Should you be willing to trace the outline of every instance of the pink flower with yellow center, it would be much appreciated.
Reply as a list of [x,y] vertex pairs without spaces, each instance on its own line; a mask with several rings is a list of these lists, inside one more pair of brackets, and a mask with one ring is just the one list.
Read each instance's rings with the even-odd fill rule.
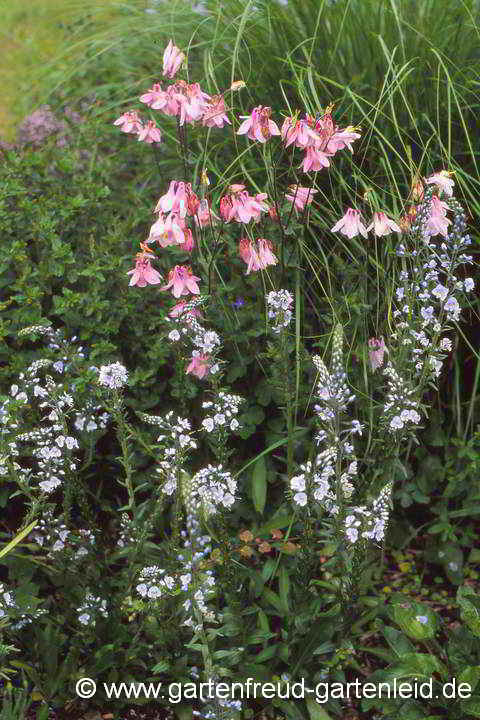
[[172,293],[175,298],[178,298],[183,295],[194,294],[199,294],[200,292],[197,282],[202,278],[194,276],[190,267],[177,265],[173,269],[169,271],[167,284],[161,287],[162,290],[167,290],[173,287]]
[[116,126],[120,126],[121,131],[127,133],[133,133],[137,134],[143,129],[143,125],[136,111],[128,111],[112,123]]
[[246,275],[259,270],[263,270],[270,265],[275,265],[278,261],[276,257],[273,253],[273,246],[271,242],[263,238],[258,239],[256,244],[247,238],[242,238],[239,243],[239,254],[242,259],[247,265]]
[[367,233],[373,229],[376,236],[382,236],[390,234],[393,231],[401,233],[401,228],[383,212],[375,212],[374,214],[372,223],[367,227]]
[[352,142],[361,137],[356,128],[350,126],[342,130],[333,134],[328,141],[326,148],[327,151],[333,154],[346,147],[353,153]]
[[172,40],[170,40],[164,52],[163,59],[163,75],[172,79],[185,59],[185,55],[179,48],[173,44]]
[[[140,102],[144,103],[151,107],[156,103],[165,103],[165,91],[163,91],[159,83],[154,83],[151,89],[148,90],[147,93],[142,94],[139,98]],[[162,109],[157,107],[156,109]]]
[[306,150],[306,154],[302,164],[304,173],[311,171],[317,172],[323,169],[323,167],[329,167],[330,163],[328,157],[332,155],[331,153],[327,153],[315,147],[309,146]]
[[210,99],[209,95],[201,90],[199,83],[188,84],[184,81],[180,80],[174,85],[175,91],[172,98],[178,102],[178,109],[175,114],[179,116],[179,124],[182,125],[186,122],[192,123],[201,119],[207,107],[207,103]]
[[299,119],[297,120],[293,117],[287,117],[282,124],[281,135],[286,147],[293,143],[298,147],[304,149],[308,146],[314,144],[318,139],[318,135],[311,128],[306,119]]
[[313,199],[313,195],[318,192],[315,189],[292,185],[289,188],[289,193],[284,196],[290,202],[294,204],[295,209],[299,211],[303,211],[306,204],[310,205]]
[[254,198],[249,195],[243,185],[238,184],[229,186],[230,194],[221,198],[220,203],[220,213],[225,222],[229,222],[232,220],[246,224],[252,219],[257,220],[260,218],[262,212],[268,212],[268,206],[264,201],[267,196],[265,193],[258,193]]
[[331,229],[332,232],[340,232],[351,239],[359,233],[360,233],[367,239],[367,231],[361,220],[360,211],[349,208],[346,213]]
[[127,274],[132,276],[129,283],[129,286],[133,286],[144,287],[148,284],[159,284],[162,279],[160,274],[155,269],[151,267],[151,262],[155,256],[147,252],[142,252],[136,254],[136,264],[134,269],[130,270]]
[[368,350],[369,359],[372,371],[374,371],[380,367],[383,363],[384,355],[388,351],[385,345],[384,338],[380,337],[381,338],[370,338],[368,342],[369,352]]
[[186,374],[191,374],[199,378],[199,379],[203,379],[209,372],[212,365],[210,357],[207,355],[199,353],[199,351],[193,351],[191,361],[186,370]]
[[254,108],[249,116],[240,116],[244,121],[240,126],[236,134],[246,134],[249,139],[258,141],[264,143],[273,135],[281,135],[280,131],[275,122],[270,119],[272,111],[270,107],[259,106]]

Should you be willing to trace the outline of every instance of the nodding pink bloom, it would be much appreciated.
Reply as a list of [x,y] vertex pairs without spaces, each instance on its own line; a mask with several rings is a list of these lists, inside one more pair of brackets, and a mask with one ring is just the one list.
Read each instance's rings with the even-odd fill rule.
[[206,106],[202,120],[202,125],[208,127],[214,127],[223,128],[225,123],[230,124],[231,123],[225,111],[224,95],[216,95],[211,97],[210,101]]
[[155,208],[154,212],[172,212],[177,213],[183,218],[187,213],[193,216],[198,206],[195,201],[199,202],[197,196],[193,193],[191,184],[173,180],[170,183],[167,193],[160,197]]
[[240,126],[236,134],[246,134],[249,139],[258,141],[264,143],[273,135],[281,135],[280,131],[275,122],[270,119],[272,111],[270,107],[259,106],[254,108],[249,116],[239,116],[245,120]]
[[200,319],[203,317],[201,313],[197,308],[193,308],[186,310],[185,309],[189,301],[188,300],[184,300],[179,302],[170,310],[169,315],[170,317],[175,318],[185,315],[185,317],[192,316]]
[[128,111],[118,118],[113,124],[116,126],[120,126],[121,131],[127,133],[133,133],[137,134],[139,132],[143,129],[143,125],[136,111]]
[[194,248],[194,241],[192,232],[190,228],[185,228],[185,239],[183,243],[178,248],[186,252],[191,252]]
[[440,200],[437,196],[433,195],[432,200],[431,213],[425,229],[426,234],[430,236],[441,234],[446,237],[448,232],[448,225],[452,223],[446,216],[446,212],[449,208],[446,202]]
[[350,126],[339,132],[335,132],[328,141],[326,148],[327,151],[333,154],[347,146],[351,153],[353,153],[353,149],[351,145],[352,142],[361,137],[359,133],[355,131],[357,129],[351,126]]
[[374,214],[372,223],[367,227],[367,232],[373,229],[376,236],[382,236],[390,234],[393,231],[401,233],[401,228],[383,212],[375,212]]
[[311,129],[306,119],[299,119],[297,120],[293,117],[287,117],[284,121],[281,130],[281,135],[286,147],[295,142],[296,146],[303,149],[310,145],[314,145],[319,138],[318,134]]
[[191,361],[186,370],[186,374],[191,374],[199,378],[199,379],[203,379],[209,372],[212,365],[210,357],[208,355],[202,354],[198,351],[193,351]]
[[381,338],[373,338],[369,339],[368,344],[369,349],[368,353],[371,367],[372,371],[374,371],[380,367],[383,363],[384,355],[388,350],[385,345],[384,338],[380,337]]
[[262,238],[257,241],[258,249],[252,241],[247,238],[242,238],[239,243],[239,254],[242,259],[247,265],[247,276],[251,271],[255,272],[259,270],[263,270],[270,265],[275,265],[278,261],[276,257],[273,253],[273,244],[268,240]]
[[221,198],[220,203],[220,213],[225,222],[229,222],[232,220],[242,223],[247,223],[252,219],[257,220],[261,217],[261,212],[268,212],[268,206],[264,201],[267,196],[265,193],[258,193],[254,198],[249,195],[242,185],[229,185],[230,194]]
[[453,194],[453,187],[455,183],[449,176],[454,173],[447,171],[443,170],[430,176],[424,181],[428,184],[434,184],[440,187],[440,188],[447,196],[451,197]]
[[132,275],[128,286],[135,286],[144,287],[148,284],[159,284],[162,279],[160,274],[155,269],[151,267],[151,262],[155,256],[146,252],[142,252],[136,254],[136,264],[134,269],[130,270],[127,274]]
[[162,213],[156,222],[152,225],[147,242],[150,243],[157,241],[160,247],[166,247],[172,245],[182,245],[185,241],[185,222],[178,214],[171,212],[165,219]]
[[[142,94],[139,98],[140,102],[144,103],[151,107],[152,107],[154,103],[165,103],[165,91],[163,91],[159,83],[154,83],[151,89],[148,90],[147,93]],[[158,107],[154,109],[162,109]]]
[[173,45],[172,39],[170,40],[164,52],[163,59],[163,76],[173,78],[185,58],[185,56],[177,46]]
[[218,217],[212,212],[206,199],[202,199],[199,204],[199,207],[194,217],[195,224],[200,227],[204,227],[211,224],[213,225],[217,223]]
[[360,233],[367,239],[367,231],[360,218],[360,211],[349,208],[342,218],[331,228],[331,232],[337,232],[339,231],[351,239],[359,233]]
[[183,295],[194,294],[199,294],[200,292],[197,282],[202,278],[194,276],[190,267],[177,265],[173,269],[169,271],[168,280],[167,284],[160,289],[167,290],[173,287],[172,293],[176,299]]
[[330,165],[328,158],[333,153],[325,153],[324,151],[320,150],[315,147],[309,146],[306,150],[306,154],[302,164],[303,166],[303,172],[306,173],[311,170],[315,172],[320,171],[324,167],[329,167]]
[[210,99],[209,95],[201,90],[199,83],[188,84],[184,81],[180,80],[173,86],[174,90],[172,97],[177,103],[177,110],[174,114],[179,116],[179,124],[182,125],[186,122],[192,123],[201,119],[207,107],[207,103]]
[[331,112],[333,108],[333,103],[327,107],[323,116],[314,118],[307,114],[306,118],[309,125],[315,132],[317,136],[317,139],[315,143],[316,147],[320,150],[325,150],[330,139],[339,128],[334,124]]
[[318,192],[315,189],[292,185],[289,188],[289,194],[286,194],[285,197],[288,201],[294,204],[295,209],[299,211],[303,211],[306,204],[310,205],[313,199],[313,195]]
[[146,125],[138,132],[138,141],[143,141],[147,143],[161,142],[161,132],[154,121],[148,121]]

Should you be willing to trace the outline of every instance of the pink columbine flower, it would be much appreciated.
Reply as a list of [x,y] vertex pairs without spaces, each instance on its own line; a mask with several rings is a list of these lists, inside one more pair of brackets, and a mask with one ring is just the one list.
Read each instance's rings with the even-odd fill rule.
[[393,231],[401,233],[401,228],[383,212],[375,212],[374,214],[372,223],[367,227],[367,232],[374,230],[376,236],[382,236],[390,234]]
[[351,239],[359,233],[360,233],[367,239],[367,231],[360,218],[360,211],[349,208],[346,213],[331,229],[332,232],[337,232],[339,231]]
[[143,141],[150,144],[155,142],[160,143],[162,138],[161,132],[154,121],[148,121],[146,125],[138,132],[138,141]]
[[194,217],[195,224],[198,226],[203,227],[210,225],[210,224],[215,225],[219,218],[213,213],[209,207],[208,201],[205,198],[200,201],[198,210]]
[[441,234],[446,237],[448,232],[448,225],[451,224],[451,220],[446,217],[446,212],[449,208],[446,202],[440,200],[437,196],[433,195],[432,200],[431,213],[425,229],[426,234],[430,236]]
[[288,201],[294,204],[295,209],[299,211],[303,211],[306,204],[310,205],[313,199],[313,195],[318,192],[315,189],[291,185],[289,188],[289,194],[286,194],[285,197]]
[[144,287],[148,284],[159,284],[162,279],[160,274],[155,269],[151,267],[151,262],[155,256],[146,252],[142,252],[136,254],[136,264],[134,269],[130,270],[127,274],[132,275],[129,284],[130,287],[136,285],[139,287]]
[[160,289],[166,290],[173,288],[172,293],[176,299],[183,295],[194,294],[199,294],[200,292],[197,282],[202,278],[194,276],[190,267],[177,265],[173,269],[169,271],[168,280],[167,284]]
[[143,129],[143,125],[136,111],[128,111],[115,120],[113,124],[116,126],[120,126],[121,131],[127,133],[133,133],[137,134],[139,132]]
[[190,228],[185,228],[185,241],[177,247],[182,250],[186,252],[191,252],[194,248],[195,243],[194,242],[192,231]]
[[[154,83],[151,89],[148,90],[147,93],[142,94],[139,98],[140,102],[144,103],[153,108],[154,103],[162,102],[164,101],[165,93],[162,89],[160,83]],[[154,108],[157,109],[162,109],[160,108]]]
[[185,59],[185,55],[179,48],[173,44],[172,40],[170,40],[164,52],[163,59],[163,75],[172,79]]
[[273,244],[268,240],[262,238],[257,241],[258,249],[252,241],[247,238],[242,238],[239,243],[239,254],[242,259],[247,265],[246,275],[259,270],[263,270],[270,265],[275,265],[278,261],[276,257],[273,253]]
[[171,114],[179,115],[179,124],[182,125],[186,122],[192,123],[201,119],[204,114],[207,107],[207,103],[210,99],[209,95],[201,90],[199,83],[188,84],[184,81],[180,80],[173,86],[175,90],[172,95],[172,100],[177,101],[177,108],[176,112]]
[[231,123],[225,111],[225,104],[223,95],[215,95],[217,96],[212,96],[209,102],[206,106],[202,120],[202,125],[208,127],[214,127],[223,128],[225,123],[230,124]]
[[287,147],[294,142],[297,147],[304,149],[308,146],[312,146],[318,141],[319,137],[316,132],[313,131],[306,119],[299,119],[297,120],[293,117],[286,117],[282,125],[281,131],[281,135],[286,147]]
[[326,147],[327,151],[333,154],[347,146],[352,154],[353,153],[353,149],[351,145],[352,142],[361,137],[354,127],[350,126],[343,130],[334,133],[329,139]]
[[181,300],[170,310],[169,315],[170,317],[175,318],[183,317],[185,314],[185,318],[189,319],[187,318],[190,316],[201,319],[203,318],[202,314],[198,308],[193,308],[186,310],[185,309],[190,300]]
[[192,194],[192,188],[191,184],[173,180],[170,183],[167,193],[160,197],[155,208],[154,212],[171,212],[178,213],[181,217],[185,217],[189,209],[189,199]]
[[447,171],[443,170],[430,176],[424,181],[428,184],[435,184],[441,188],[445,195],[451,197],[453,194],[453,187],[455,184],[453,180],[449,177],[454,173]]
[[370,338],[368,342],[369,351],[368,352],[371,368],[373,372],[380,367],[383,363],[384,356],[385,352],[388,353],[388,350],[385,345],[384,338],[380,337],[381,338]]
[[178,214],[171,212],[165,219],[161,212],[157,221],[152,225],[147,242],[150,243],[157,241],[161,247],[166,247],[172,245],[182,245],[185,241],[185,222]]
[[302,164],[304,173],[311,171],[316,172],[322,170],[323,167],[329,167],[330,163],[328,157],[332,155],[331,153],[327,153],[312,146],[306,148],[306,154]]
[[220,214],[225,222],[229,222],[232,220],[242,223],[248,223],[251,219],[258,220],[263,212],[268,212],[268,206],[264,201],[267,196],[265,193],[258,193],[254,198],[249,195],[248,191],[244,190],[244,185],[237,184],[229,186],[230,194],[222,197],[220,201]]
[[249,139],[258,141],[264,143],[273,135],[281,135],[280,131],[275,122],[270,119],[272,111],[270,107],[259,106],[254,108],[249,116],[239,116],[245,120],[240,126],[236,134],[246,134]]
[[209,372],[212,365],[210,357],[208,355],[202,354],[198,351],[193,351],[191,361],[186,370],[186,374],[190,374],[194,375],[200,379],[203,379]]

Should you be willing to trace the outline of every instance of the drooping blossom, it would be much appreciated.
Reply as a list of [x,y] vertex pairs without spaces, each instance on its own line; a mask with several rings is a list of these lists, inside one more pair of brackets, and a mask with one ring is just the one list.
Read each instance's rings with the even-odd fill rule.
[[163,59],[163,76],[166,76],[172,79],[178,70],[185,58],[185,54],[181,52],[179,48],[173,44],[172,40],[170,40],[164,52]]
[[191,374],[199,378],[199,379],[203,379],[209,372],[212,365],[210,357],[208,355],[202,354],[198,351],[193,351],[191,360],[186,370],[186,374]]
[[354,127],[350,126],[342,130],[334,133],[328,141],[326,150],[334,155],[337,151],[347,147],[353,154],[353,150],[351,143],[355,140],[361,137]]
[[251,115],[245,116],[240,116],[244,121],[240,126],[236,134],[246,134],[249,139],[258,141],[264,143],[273,135],[281,135],[280,131],[275,122],[270,119],[272,111],[270,107],[258,106],[252,110]]
[[210,225],[215,225],[219,219],[211,210],[208,203],[208,200],[204,198],[200,201],[199,206],[197,212],[194,217],[195,224],[198,226],[203,227]]
[[185,221],[176,213],[172,212],[165,218],[161,212],[158,219],[151,227],[147,243],[157,242],[162,247],[166,247],[172,245],[182,245],[185,241]]
[[304,173],[311,171],[315,172],[320,171],[325,167],[331,166],[328,157],[332,155],[323,151],[314,146],[310,146],[306,148],[306,153],[302,164]]
[[370,338],[368,342],[369,352],[368,350],[369,359],[372,371],[374,371],[380,367],[383,364],[384,354],[389,351],[386,347],[383,336],[379,338]]
[[173,269],[169,271],[167,284],[161,287],[162,290],[167,290],[173,287],[172,293],[175,298],[178,298],[183,295],[194,294],[199,294],[200,292],[197,282],[202,278],[194,276],[190,267],[177,265]]
[[449,177],[454,173],[442,170],[428,177],[425,181],[428,184],[434,184],[441,188],[441,189],[447,196],[451,197],[453,194],[453,187],[455,184],[453,180]]
[[290,202],[294,204],[295,209],[299,211],[303,211],[306,204],[310,205],[313,199],[313,195],[318,192],[315,189],[292,185],[289,188],[289,193],[284,196]]
[[144,245],[145,251],[136,254],[136,264],[134,269],[130,270],[127,274],[132,276],[129,283],[129,286],[133,286],[144,287],[148,284],[159,284],[162,279],[161,275],[155,269],[151,267],[151,262],[155,257],[154,255],[148,252]]
[[138,133],[138,141],[143,141],[150,144],[156,142],[158,143],[161,142],[162,137],[160,129],[157,126],[155,122],[150,120]]
[[425,228],[426,234],[430,236],[441,234],[446,237],[448,232],[448,225],[451,224],[451,220],[446,217],[446,213],[448,209],[448,206],[446,202],[440,200],[437,196],[433,195],[432,198],[431,213]]
[[121,131],[127,133],[133,133],[137,134],[143,129],[143,125],[136,111],[128,111],[115,120],[113,124],[116,126],[120,126]]
[[192,232],[190,228],[185,228],[185,241],[177,247],[182,250],[186,252],[192,252],[195,245],[193,236]]
[[193,191],[191,184],[173,180],[170,183],[168,192],[160,197],[155,208],[154,212],[172,212],[177,213],[183,218],[187,214],[194,215],[198,209],[199,199]]
[[367,231],[361,220],[360,211],[349,208],[346,213],[331,229],[332,232],[337,232],[339,231],[351,239],[359,233],[360,233],[367,239]]
[[373,218],[372,222],[367,228],[367,233],[373,229],[376,236],[382,236],[390,234],[393,231],[401,233],[401,228],[391,219],[383,212],[375,212]]
[[186,122],[191,124],[201,119],[205,112],[210,96],[201,90],[199,83],[188,84],[184,81],[180,79],[173,87],[172,96],[172,100],[177,102],[176,112],[171,114],[178,115],[180,127]]
[[255,272],[259,270],[263,270],[270,265],[276,265],[278,261],[273,252],[273,245],[269,240],[262,238],[258,239],[256,244],[247,238],[242,238],[239,243],[239,253],[241,258],[247,265],[247,276],[251,272]]
[[206,105],[202,119],[202,125],[206,127],[214,127],[223,128],[225,123],[230,124],[231,123],[225,111],[225,104],[223,95],[214,95]]
[[247,223],[252,219],[257,220],[261,217],[261,212],[268,212],[268,206],[264,201],[267,196],[265,193],[258,193],[253,199],[244,188],[246,186],[239,184],[229,185],[230,194],[222,197],[220,201],[220,214],[225,222],[229,222],[232,220],[243,223]]
[[282,138],[286,147],[293,143],[299,148],[304,149],[308,146],[313,146],[320,136],[310,127],[307,119],[297,119],[294,117],[286,117],[282,125],[281,132]]
[[[146,104],[152,108],[154,103],[164,102],[165,93],[162,89],[160,83],[154,83],[151,89],[150,89],[145,93],[141,95],[139,99],[142,103]],[[162,109],[160,108],[153,108],[156,109]]]

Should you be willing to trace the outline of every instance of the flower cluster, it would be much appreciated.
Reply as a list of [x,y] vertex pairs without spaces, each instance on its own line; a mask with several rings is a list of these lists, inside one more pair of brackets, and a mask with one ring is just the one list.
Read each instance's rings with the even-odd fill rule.
[[160,568],[156,565],[143,568],[139,577],[139,584],[136,585],[136,590],[143,598],[156,599],[160,598],[165,592],[172,591],[176,585],[176,579],[169,575],[165,575],[165,570]]
[[15,622],[10,626],[12,630],[19,630],[48,611],[44,609],[37,608],[32,604],[33,598],[31,600],[22,598],[23,602],[21,604],[13,591],[7,589],[3,583],[0,583],[0,619],[8,617]]
[[232,432],[239,429],[240,425],[236,417],[239,411],[239,407],[245,401],[239,396],[233,395],[220,391],[215,402],[208,401],[203,403],[203,408],[209,410],[210,414],[202,421],[202,427],[209,433],[226,430],[228,427]]
[[113,363],[113,364],[101,366],[98,378],[98,383],[111,389],[120,389],[126,385],[128,377],[128,373],[125,367],[118,362]]
[[45,512],[43,518],[39,519],[37,525],[30,535],[33,541],[37,543],[47,554],[50,559],[57,558],[60,553],[63,553],[68,560],[78,560],[88,555],[88,547],[95,544],[95,538],[92,532],[86,529],[79,529],[75,532],[70,531],[60,519],[54,517],[52,508],[48,508]]
[[224,470],[221,464],[217,466],[209,465],[197,472],[189,482],[185,492],[186,496],[186,503],[193,515],[200,511],[207,517],[216,513],[219,507],[230,509],[236,500],[235,495],[237,488],[237,483],[229,472]]
[[165,432],[158,436],[157,442],[164,444],[163,457],[155,471],[163,477],[164,481],[162,492],[167,495],[172,495],[177,489],[177,480],[178,474],[184,463],[189,451],[197,448],[196,442],[190,437],[191,427],[189,420],[174,415],[172,410],[163,417],[153,416],[142,413],[138,413],[141,419],[150,424],[157,425]]
[[380,542],[384,539],[389,516],[389,511],[390,499],[392,488],[392,484],[390,481],[382,490],[379,495],[372,503],[370,508],[363,506],[357,506],[348,508],[348,513],[345,519],[345,535],[351,544],[355,543],[359,538],[362,539],[374,540]]
[[78,620],[81,624],[86,626],[89,625],[94,627],[96,623],[96,620],[99,615],[105,618],[108,618],[107,601],[98,596],[94,596],[91,592],[87,593],[83,602],[77,609]]
[[176,323],[178,328],[171,331],[168,336],[169,340],[176,343],[182,339],[191,342],[195,348],[192,352],[191,360],[186,369],[186,374],[192,374],[201,379],[210,374],[214,375],[218,372],[219,366],[215,359],[221,345],[220,339],[217,333],[206,329],[198,322],[197,317],[199,313],[195,310],[194,303],[179,303],[171,312],[168,321]]
[[269,292],[266,299],[267,305],[267,311],[268,317],[271,322],[271,328],[274,333],[279,334],[284,329],[288,327],[292,318],[292,312],[293,298],[289,291],[285,290],[278,290]]

